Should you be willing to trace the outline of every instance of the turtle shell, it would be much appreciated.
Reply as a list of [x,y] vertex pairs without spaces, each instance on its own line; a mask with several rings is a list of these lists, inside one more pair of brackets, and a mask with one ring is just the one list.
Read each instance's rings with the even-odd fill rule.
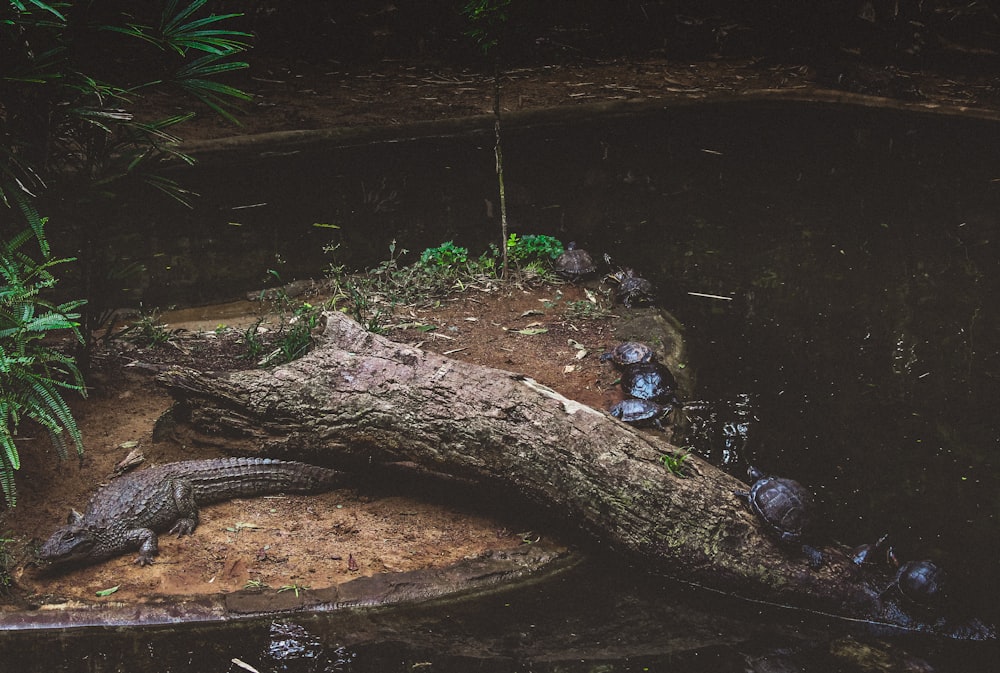
[[570,242],[566,247],[563,253],[559,255],[554,262],[554,267],[557,274],[571,281],[575,281],[596,272],[596,266],[590,254],[584,250],[577,248],[575,242]]
[[631,308],[634,303],[652,303],[655,288],[651,281],[635,275],[633,270],[629,269],[621,282],[617,291],[618,300],[627,307]]
[[626,399],[613,406],[610,410],[611,415],[627,423],[638,425],[654,425],[661,428],[661,419],[668,413],[669,408],[649,400],[639,399]]
[[626,396],[634,398],[650,400],[662,404],[681,404],[675,393],[677,385],[676,380],[667,367],[661,363],[655,362],[642,362],[624,367],[621,382],[622,389]]
[[655,353],[651,347],[646,344],[639,342],[622,342],[610,351],[601,355],[600,362],[610,361],[617,367],[624,367],[635,364],[651,362],[656,359]]
[[753,485],[748,495],[748,500],[751,507],[778,535],[783,542],[794,542],[800,539],[811,524],[815,501],[811,492],[794,479],[766,476],[758,479]]
[[895,583],[901,595],[914,603],[925,606],[932,606],[942,601],[946,594],[947,577],[944,571],[936,564],[931,561],[908,561],[901,566],[896,574]]

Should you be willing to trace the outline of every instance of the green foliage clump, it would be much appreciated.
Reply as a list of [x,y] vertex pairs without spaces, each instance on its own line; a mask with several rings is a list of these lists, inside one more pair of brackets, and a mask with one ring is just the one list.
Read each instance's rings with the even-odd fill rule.
[[507,22],[511,0],[467,0],[461,11],[469,23],[467,33],[485,54],[497,47],[501,40],[501,36]]
[[[4,277],[0,290],[0,486],[9,507],[16,504],[14,473],[21,465],[14,438],[24,417],[35,421],[47,430],[60,457],[66,458],[70,443],[82,454],[82,441],[77,425],[63,396],[63,391],[70,390],[85,395],[84,381],[74,359],[54,348],[47,338],[66,333],[82,344],[77,309],[85,303],[82,299],[53,305],[42,296],[56,284],[53,267],[74,260],[54,258],[50,254],[43,233],[28,229],[0,244],[0,273]],[[38,241],[41,249],[41,261],[36,261],[21,248],[30,240]]]
[[[41,231],[39,211],[72,213],[79,222],[99,221],[92,211],[123,192],[152,187],[187,205],[193,193],[162,172],[165,161],[195,162],[180,150],[175,128],[196,115],[193,111],[183,111],[144,121],[131,110],[139,99],[154,93],[169,93],[179,102],[192,99],[235,123],[230,104],[251,99],[248,94],[218,80],[229,73],[249,67],[247,63],[233,58],[247,48],[248,33],[228,29],[225,24],[239,14],[215,14],[206,9],[209,0],[162,0],[142,3],[46,2],[39,0],[9,0],[0,6],[0,204],[14,208],[38,237]],[[141,265],[125,265],[106,255],[96,226],[80,254],[82,285],[88,288],[82,333],[89,339],[98,331],[124,290],[121,286],[124,277],[142,271]],[[0,225],[0,238],[12,235]]]
[[[173,91],[193,98],[233,122],[229,101],[250,99],[247,93],[216,80],[221,75],[248,67],[248,63],[231,58],[245,49],[249,34],[224,28],[220,23],[240,15],[199,15],[208,0],[193,0],[185,6],[174,0],[152,3],[141,3],[120,12],[97,6],[103,3],[42,2],[38,0],[12,0],[0,9],[0,91],[4,100],[3,143],[0,153],[0,194],[14,194],[14,201],[34,201],[55,173],[62,177],[61,185],[90,192],[89,197],[112,193],[114,183],[132,175],[184,202],[190,193],[170,179],[148,171],[147,167],[166,157],[193,163],[192,158],[178,151],[172,128],[194,116],[191,111],[152,121],[141,121],[127,108],[139,98],[155,91]],[[142,62],[142,79],[136,80],[121,63]]]
[[551,236],[545,235],[524,235],[520,237],[512,232],[507,239],[507,247],[510,258],[519,262],[551,262],[564,252],[564,247],[561,241]]
[[425,249],[421,255],[420,260],[420,264],[426,267],[439,270],[454,270],[466,264],[468,260],[468,249],[461,246],[456,246],[452,241],[448,241],[436,247]]

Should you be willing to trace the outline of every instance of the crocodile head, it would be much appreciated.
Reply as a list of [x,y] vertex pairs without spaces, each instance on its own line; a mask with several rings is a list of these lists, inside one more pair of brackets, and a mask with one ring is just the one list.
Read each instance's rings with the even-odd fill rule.
[[41,547],[38,555],[41,560],[60,565],[71,563],[91,562],[98,559],[100,554],[95,554],[99,547],[99,539],[90,528],[76,524],[69,524],[56,530]]

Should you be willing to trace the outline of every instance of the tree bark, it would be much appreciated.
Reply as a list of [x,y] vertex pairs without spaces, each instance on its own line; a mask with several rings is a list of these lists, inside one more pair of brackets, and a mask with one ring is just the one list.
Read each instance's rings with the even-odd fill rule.
[[666,469],[660,457],[681,452],[652,433],[640,432],[599,411],[566,398],[523,375],[460,362],[370,333],[341,313],[330,314],[317,346],[308,356],[272,370],[244,371],[221,376],[189,370],[171,370],[158,378],[175,399],[175,419],[192,440],[260,454],[312,460],[348,469],[402,463],[502,490],[562,521],[569,527],[657,573],[728,594],[880,624],[967,638],[995,638],[995,629],[976,620],[932,616],[902,605],[890,595],[879,597],[890,578],[860,571],[843,552],[826,547],[828,561],[819,569],[811,568],[800,551],[780,545],[735,492],[748,486],[691,454],[686,460],[688,476],[680,478]]

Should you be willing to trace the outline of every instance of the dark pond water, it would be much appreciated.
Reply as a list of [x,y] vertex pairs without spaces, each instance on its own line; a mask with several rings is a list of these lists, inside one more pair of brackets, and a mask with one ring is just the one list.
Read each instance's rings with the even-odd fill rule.
[[[990,645],[875,636],[863,630],[798,612],[779,611],[635,575],[629,578],[626,569],[597,561],[537,584],[465,601],[437,602],[406,608],[294,616],[241,623],[122,629],[101,628],[42,633],[12,632],[0,638],[1,670],[61,673],[149,672],[288,673],[410,673],[417,671],[501,673],[595,673],[659,671],[699,673],[772,673],[896,671],[983,671],[996,649]],[[878,662],[891,668],[872,668]]]
[[[512,230],[522,233],[546,233],[610,255],[657,281],[660,302],[685,324],[696,388],[689,410],[691,446],[702,455],[742,476],[748,462],[807,483],[823,500],[826,534],[851,545],[888,533],[904,558],[935,558],[950,570],[970,607],[996,616],[1000,543],[1000,419],[1000,310],[995,299],[1000,281],[1000,124],[827,105],[760,103],[675,108],[634,116],[610,116],[506,129],[505,152]],[[188,174],[203,196],[193,211],[144,202],[117,212],[132,240],[131,254],[150,270],[135,286],[148,306],[220,300],[262,284],[270,268],[287,278],[317,274],[330,260],[322,245],[339,244],[337,258],[360,268],[386,258],[391,239],[414,252],[450,239],[479,253],[493,234],[494,184],[491,128],[447,136],[351,146],[322,144],[222,163],[212,160]],[[584,614],[602,614],[610,593],[569,591],[535,620],[552,633]],[[472,619],[434,625],[432,643],[477,642]],[[433,660],[435,670],[462,670],[433,646],[424,654],[398,654],[399,661]],[[507,659],[486,659],[472,670],[521,670]],[[657,609],[621,583],[613,585],[642,610]],[[626,651],[607,670],[643,670]],[[691,662],[677,670],[742,670],[738,665],[701,669]],[[369,652],[342,670],[376,670],[360,663]],[[730,611],[716,614],[727,632]],[[483,605],[484,614],[510,612]]]

